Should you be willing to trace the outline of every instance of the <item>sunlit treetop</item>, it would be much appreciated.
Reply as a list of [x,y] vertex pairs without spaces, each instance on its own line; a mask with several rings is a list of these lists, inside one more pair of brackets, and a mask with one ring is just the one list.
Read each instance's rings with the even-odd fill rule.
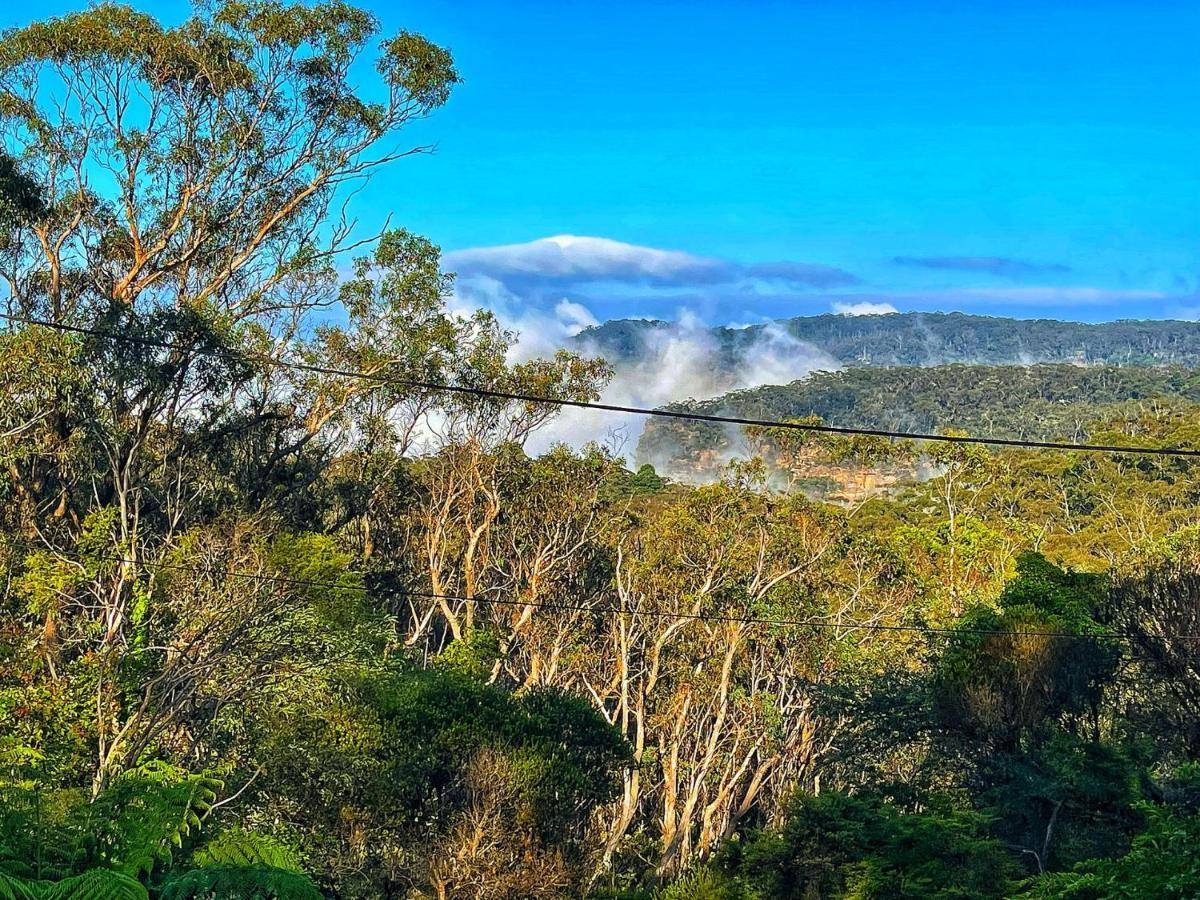
[[[374,16],[345,3],[226,2],[196,6],[189,20],[167,28],[150,15],[113,3],[8,31],[0,39],[0,138],[12,161],[6,180],[42,195],[14,227],[0,260],[0,270],[23,313],[65,319],[84,313],[186,305],[239,321],[289,313],[330,299],[333,256],[349,246],[353,223],[337,211],[352,189],[380,165],[426,148],[396,142],[402,126],[442,105],[458,79],[449,52],[408,31],[382,39]],[[362,79],[362,61],[373,61],[375,78]]]

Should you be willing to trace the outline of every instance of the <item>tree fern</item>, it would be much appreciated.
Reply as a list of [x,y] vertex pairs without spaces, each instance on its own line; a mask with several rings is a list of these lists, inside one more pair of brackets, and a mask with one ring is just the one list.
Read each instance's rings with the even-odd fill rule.
[[194,853],[193,859],[196,865],[203,867],[226,866],[259,866],[279,869],[303,874],[303,868],[296,852],[277,839],[269,835],[239,828],[232,828],[224,832]]
[[92,869],[81,874],[55,882],[20,879],[0,873],[0,900],[149,900],[146,888],[134,878],[112,870]]
[[322,895],[308,876],[282,869],[262,866],[215,865],[194,869],[170,878],[164,883],[160,896],[164,900],[259,900],[322,900]]
[[[161,762],[154,762],[122,775],[92,803],[73,801],[55,817],[56,825],[48,830],[40,815],[20,815],[7,804],[0,822],[10,838],[39,824],[39,859],[44,859],[37,873],[29,863],[33,858],[32,845],[7,847],[0,840],[0,900],[147,900],[147,889],[136,879],[151,872],[158,863],[170,863],[173,849],[181,846],[185,838],[196,831],[210,810],[222,783],[206,776],[192,774]],[[286,847],[276,841],[275,845],[263,844],[263,853],[275,862],[297,863]]]
[[211,809],[222,783],[204,775],[191,774],[163,762],[155,761],[124,775],[96,800],[87,811],[89,830],[95,836],[97,862],[135,877],[150,873],[157,862],[169,863],[173,849],[181,846],[184,838],[199,828],[203,818]]
[[38,900],[39,895],[36,883],[5,874],[0,871],[0,900]]
[[86,802],[82,790],[38,787],[0,783],[0,872],[12,876],[30,879],[58,879],[89,867],[79,837],[89,832],[79,826],[80,812]]
[[116,871],[101,869],[93,869],[73,877],[45,885],[36,896],[40,900],[149,900],[146,888],[134,878]]

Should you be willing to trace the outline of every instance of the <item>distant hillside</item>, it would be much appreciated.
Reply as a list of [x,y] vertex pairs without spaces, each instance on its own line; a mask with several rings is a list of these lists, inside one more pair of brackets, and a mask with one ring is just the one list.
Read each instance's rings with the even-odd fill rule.
[[[845,366],[927,366],[955,363],[1003,365],[1045,362],[1079,362],[1125,366],[1165,365],[1200,366],[1200,323],[1176,321],[1120,321],[1095,325],[1042,319],[1026,320],[948,313],[905,313],[876,316],[823,315],[779,320],[776,324],[798,339],[812,344]],[[576,339],[577,345],[598,351],[616,364],[638,360],[648,334],[672,327],[670,322],[616,319],[583,331]],[[742,329],[718,328],[711,330],[719,352],[729,366],[760,339],[769,325],[757,325]]]
[[[1200,403],[1200,370],[1181,367],[1129,367],[1041,364],[1032,366],[978,366],[948,365],[932,367],[850,368],[838,372],[820,373],[789,385],[769,386],[732,393],[716,399],[675,404],[669,408],[774,420],[817,415],[830,424],[928,432],[954,426],[987,436],[1077,440],[1085,438],[1090,423],[1150,402]],[[739,429],[681,420],[649,419],[638,445],[637,458],[677,477],[710,476],[730,456],[747,452]]]

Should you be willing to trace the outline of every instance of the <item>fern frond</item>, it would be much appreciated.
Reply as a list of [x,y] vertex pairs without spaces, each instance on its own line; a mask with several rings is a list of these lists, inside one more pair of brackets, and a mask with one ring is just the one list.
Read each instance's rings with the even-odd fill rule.
[[135,879],[116,871],[101,869],[92,869],[81,874],[52,884],[46,884],[36,896],[38,900],[148,900],[149,895],[145,887]]
[[0,900],[38,900],[39,896],[37,883],[5,874],[0,871]]
[[199,867],[222,866],[260,866],[274,868],[302,874],[304,869],[295,851],[271,835],[239,828],[232,828],[223,832],[194,853],[193,860]]
[[171,878],[165,883],[160,895],[163,900],[256,900],[322,900],[322,896],[314,883],[305,875],[276,868],[257,866],[218,865],[194,869]]
[[[29,854],[23,854],[0,843],[0,879],[5,877],[12,878],[34,878],[36,873],[26,860]],[[3,891],[4,887],[0,886],[0,900],[7,900]]]
[[148,900],[148,893],[145,887],[133,878],[111,870],[92,869],[75,876],[55,882],[20,879],[0,873],[0,900]]
[[150,873],[157,862],[170,863],[173,848],[182,847],[183,839],[200,828],[203,819],[211,809],[222,786],[220,781],[201,774],[192,774],[160,761],[155,761],[123,775],[90,806],[89,815],[99,842],[99,857],[101,862],[134,877]]
[[81,789],[52,787],[28,788],[0,783],[0,872],[12,877],[54,879],[75,873],[89,867],[86,855],[80,847],[80,834],[91,835],[91,829],[79,827],[79,819],[86,817],[86,795]]

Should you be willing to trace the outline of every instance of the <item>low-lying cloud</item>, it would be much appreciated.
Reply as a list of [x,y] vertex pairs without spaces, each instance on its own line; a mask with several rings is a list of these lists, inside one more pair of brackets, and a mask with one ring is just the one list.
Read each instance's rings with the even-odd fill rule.
[[[485,307],[518,336],[508,351],[512,362],[547,356],[564,347],[600,356],[582,332],[603,318],[676,317],[674,322],[634,331],[642,346],[629,349],[602,399],[617,405],[653,408],[675,401],[715,397],[732,390],[792,382],[818,370],[835,370],[839,364],[820,348],[799,341],[778,323],[753,328],[734,358],[704,322],[758,321],[830,310],[839,316],[882,316],[907,311],[958,310],[1016,314],[1035,308],[1041,313],[1087,307],[1092,315],[1097,311],[1151,305],[1191,317],[1199,314],[1194,290],[1174,297],[1160,291],[1059,284],[1031,277],[1069,272],[1067,265],[985,256],[894,257],[898,266],[1005,277],[1022,283],[941,284],[892,290],[864,286],[855,275],[837,267],[791,260],[746,263],[600,238],[563,235],[523,243],[461,250],[444,255],[444,268],[458,274],[451,307],[464,314]],[[559,440],[574,446],[598,440],[631,457],[644,424],[643,417],[567,409],[530,444],[535,452]]]
[[516,340],[508,348],[509,362],[520,362],[551,355],[586,328],[600,324],[587,306],[564,297],[546,306],[528,303],[497,280],[484,276],[475,276],[458,281],[448,304],[450,311],[467,317],[479,309],[485,309],[493,313],[502,326],[516,333]]
[[[652,409],[674,401],[715,397],[730,391],[768,384],[787,384],[819,370],[839,369],[837,361],[813,345],[798,340],[774,322],[756,330],[754,339],[743,344],[730,361],[711,328],[692,311],[680,310],[675,321],[642,330],[633,362],[620,363],[602,395],[604,403]],[[481,307],[492,311],[503,326],[519,333],[508,353],[511,363],[546,356],[565,346],[589,356],[601,356],[600,348],[577,336],[598,321],[586,305],[563,297],[543,308],[526,303],[499,281],[485,276],[476,275],[459,280],[449,307],[462,315]],[[529,451],[538,453],[559,442],[578,448],[592,441],[603,444],[631,460],[645,422],[645,416],[566,408],[550,424],[531,437]]]
[[[820,370],[831,371],[841,367],[837,361],[814,345],[796,339],[780,325],[773,323],[757,330],[754,339],[739,349],[730,366],[711,328],[692,313],[682,309],[674,322],[642,331],[635,361],[618,366],[601,399],[606,403],[643,408],[656,408],[675,401],[712,398],[731,391],[771,384],[787,384]],[[635,414],[600,413],[584,409],[566,409],[542,432],[533,438],[529,448],[535,452],[558,442],[577,447],[593,441],[605,444],[631,461],[647,417]],[[597,348],[584,341],[575,343],[575,348],[585,355],[602,355]]]

